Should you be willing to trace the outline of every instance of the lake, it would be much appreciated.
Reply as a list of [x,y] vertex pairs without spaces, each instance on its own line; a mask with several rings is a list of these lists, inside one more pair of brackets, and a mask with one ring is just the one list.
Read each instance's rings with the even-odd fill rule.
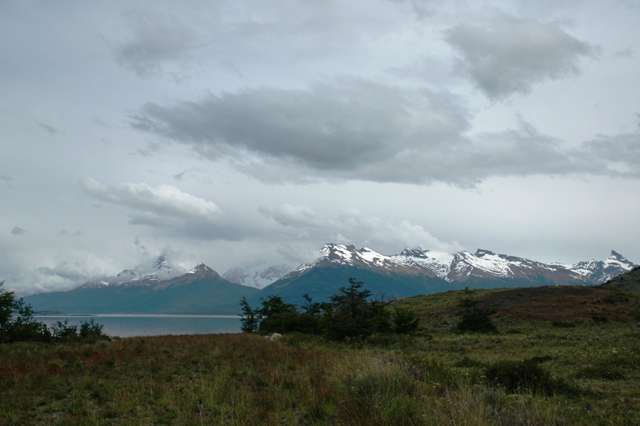
[[149,336],[162,335],[237,333],[241,332],[240,317],[231,315],[163,315],[105,314],[95,314],[97,315],[59,316],[35,316],[36,320],[50,326],[58,321],[68,320],[68,325],[78,325],[82,322],[89,322],[93,319],[95,323],[104,325],[103,332],[108,335],[114,337]]

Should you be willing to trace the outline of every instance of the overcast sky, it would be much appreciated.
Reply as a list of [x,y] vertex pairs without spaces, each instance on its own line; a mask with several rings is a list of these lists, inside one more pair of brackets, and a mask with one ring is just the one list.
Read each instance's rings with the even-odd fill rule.
[[325,242],[347,243],[392,255],[410,246],[447,252],[481,248],[541,261],[571,263],[594,258],[604,261],[612,248],[640,264],[640,4],[634,0],[447,1],[431,0],[357,0],[104,1],[0,1],[0,279],[19,294],[72,288],[89,279],[149,264],[163,253],[176,268],[188,269],[202,261],[221,273],[232,267],[257,261],[296,264],[308,261]]

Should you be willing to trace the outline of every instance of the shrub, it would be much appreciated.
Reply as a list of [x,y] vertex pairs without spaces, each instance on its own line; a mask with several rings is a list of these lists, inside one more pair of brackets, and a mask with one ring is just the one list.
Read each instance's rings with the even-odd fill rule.
[[617,380],[623,380],[626,378],[623,370],[616,366],[612,366],[605,362],[600,362],[593,366],[582,367],[576,374],[575,377],[581,379],[604,380],[614,381]]
[[[391,330],[390,314],[386,308],[386,302],[375,300],[369,300],[371,294],[369,290],[360,290],[364,283],[350,277],[348,287],[341,287],[335,295],[331,296],[329,302],[321,303],[314,303],[308,295],[303,296],[308,302],[300,313],[294,304],[286,303],[278,296],[272,295],[261,301],[262,307],[255,309],[251,308],[244,297],[240,302],[243,313],[241,321],[243,332],[258,332],[264,334],[274,332],[284,333],[297,332],[315,334],[320,334],[333,340],[341,341],[365,338],[375,333],[385,332]],[[403,332],[407,332],[417,327],[417,321],[414,314],[407,310],[401,310],[397,320],[400,328]]]
[[109,336],[103,333],[103,325],[95,323],[93,319],[89,322],[81,322],[79,331],[77,325],[68,325],[68,319],[63,322],[59,320],[51,326],[52,338],[54,342],[65,343],[81,341],[88,342],[94,342],[100,340],[110,340]]
[[348,287],[341,287],[338,293],[330,297],[330,302],[321,317],[321,326],[325,335],[332,340],[345,340],[360,339],[371,335],[375,333],[389,331],[391,326],[389,313],[384,302],[376,300],[368,300],[371,295],[371,291],[359,289],[365,284],[350,277]]
[[[31,305],[25,304],[22,298],[16,300],[13,293],[0,288],[0,342],[35,341],[46,342],[51,341],[51,334],[45,324],[37,321],[33,318],[34,314]],[[5,283],[0,282],[0,287]]]
[[591,317],[593,318],[591,319],[595,322],[593,323],[599,324],[608,322],[608,317],[599,315],[595,315]]
[[478,306],[479,302],[471,298],[472,291],[467,288],[464,291],[464,296],[459,302],[458,307],[462,307],[466,310],[460,314],[461,318],[457,325],[457,330],[462,333],[468,332],[491,333],[497,333],[497,328],[492,319],[491,316],[496,311],[481,308]]
[[543,368],[536,362],[532,360],[519,361],[505,360],[491,364],[484,369],[484,375],[487,382],[492,385],[501,387],[510,392],[527,392],[540,393],[548,395],[553,395],[557,393],[571,393],[576,391],[563,381],[552,377],[548,371]]
[[419,325],[418,320],[414,311],[410,309],[396,306],[394,307],[391,315],[393,324],[393,331],[398,334],[409,334],[417,331]]
[[58,320],[51,327],[52,337],[54,342],[61,343],[72,341],[78,338],[76,325],[70,326],[68,324],[69,319],[65,319],[64,322]]
[[576,326],[576,324],[572,322],[564,321],[553,321],[552,324],[554,327],[561,328],[575,328]]
[[81,322],[79,334],[80,339],[88,341],[106,340],[110,338],[102,332],[104,325],[95,323],[93,319],[89,322]]

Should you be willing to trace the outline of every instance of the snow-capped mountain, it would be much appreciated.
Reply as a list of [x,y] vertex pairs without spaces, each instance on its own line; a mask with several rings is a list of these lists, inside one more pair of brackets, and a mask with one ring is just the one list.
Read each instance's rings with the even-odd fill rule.
[[352,266],[373,271],[384,274],[397,273],[403,275],[422,275],[426,272],[408,264],[403,263],[398,261],[391,256],[384,255],[366,247],[357,250],[353,245],[343,245],[330,243],[323,246],[319,252],[320,256],[314,263],[301,265],[285,276],[286,277],[298,276],[315,267],[320,267],[330,265],[343,265]]
[[164,255],[160,255],[151,267],[140,267],[135,270],[130,269],[126,269],[114,276],[104,278],[100,280],[87,282],[81,287],[86,288],[93,288],[114,285],[147,285],[170,279],[181,274],[174,270]]
[[253,264],[237,266],[230,269],[221,276],[231,282],[260,289],[265,287],[280,279],[292,270],[294,266],[287,264],[277,264],[273,265],[266,262],[258,262]]
[[480,248],[474,253],[464,251],[453,254],[449,254],[420,249],[405,249],[400,254],[388,256],[376,252],[366,247],[358,250],[353,245],[326,244],[320,251],[320,256],[314,263],[301,265],[290,273],[285,278],[297,277],[314,268],[330,265],[347,265],[386,274],[393,273],[408,276],[420,275],[430,277],[437,277],[453,283],[458,283],[476,280],[517,280],[538,283],[572,284],[579,283],[598,284],[632,269],[635,265],[614,250],[606,261],[589,260],[570,265],[557,263],[547,264],[523,258],[497,253]]
[[620,254],[613,250],[612,249],[610,256],[604,261],[588,260],[590,261],[582,261],[572,265],[567,265],[571,271],[581,276],[586,277],[593,281],[600,283],[605,282],[623,273],[631,270],[638,266],[634,264]]

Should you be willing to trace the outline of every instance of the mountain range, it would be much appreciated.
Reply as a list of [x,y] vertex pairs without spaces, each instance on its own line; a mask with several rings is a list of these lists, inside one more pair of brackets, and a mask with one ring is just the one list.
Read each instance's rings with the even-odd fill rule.
[[261,299],[271,295],[281,296],[285,301],[298,304],[304,303],[303,295],[307,294],[317,301],[323,301],[348,283],[348,279],[352,277],[364,282],[375,298],[398,298],[465,288],[526,287],[544,285],[590,285],[603,283],[637,266],[615,251],[604,261],[591,260],[570,264],[553,263],[549,264],[479,249],[475,253],[463,252],[448,254],[419,249],[405,249],[400,254],[387,256],[366,248],[356,249],[353,245],[327,244],[319,251],[319,257],[313,263],[303,264],[292,270],[285,265],[255,264],[249,267],[232,268],[222,276],[204,264],[200,264],[184,275],[176,276],[167,259],[161,256],[150,273],[141,274],[131,270],[101,280],[88,282],[72,291],[41,294],[24,297],[36,311],[60,311],[68,313],[197,313],[238,314],[240,298],[246,297],[252,305],[258,305]]

